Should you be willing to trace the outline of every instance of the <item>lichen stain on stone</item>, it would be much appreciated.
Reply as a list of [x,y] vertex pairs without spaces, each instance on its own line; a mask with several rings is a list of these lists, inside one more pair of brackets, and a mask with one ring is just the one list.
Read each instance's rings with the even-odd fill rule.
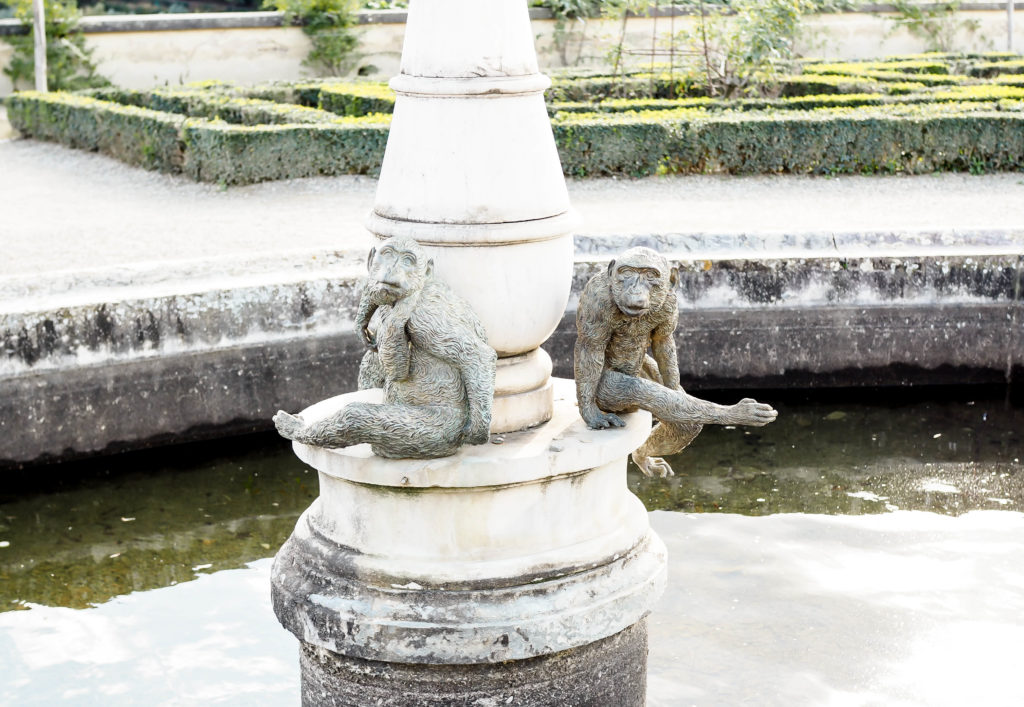
[[113,338],[116,324],[113,318],[109,312],[106,304],[101,304],[95,311],[92,326],[87,329],[85,338],[85,342],[89,349],[96,351],[104,344],[108,344],[113,343]]

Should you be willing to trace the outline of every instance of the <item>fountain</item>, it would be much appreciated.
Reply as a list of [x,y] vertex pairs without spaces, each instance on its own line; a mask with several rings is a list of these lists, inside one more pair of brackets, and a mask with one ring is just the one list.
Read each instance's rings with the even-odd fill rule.
[[[545,705],[644,705],[647,644],[645,617],[665,585],[665,548],[650,527],[644,507],[626,488],[626,461],[651,433],[651,415],[644,411],[621,414],[622,427],[590,430],[579,414],[573,382],[551,378],[551,360],[540,347],[563,316],[571,285],[574,222],[542,95],[549,82],[538,70],[526,6],[519,0],[444,0],[411,6],[400,74],[390,82],[398,97],[369,229],[387,244],[416,242],[408,259],[472,306],[497,356],[489,441],[468,435],[471,445],[417,459],[384,457],[365,443],[326,449],[322,437],[303,437],[298,430],[329,427],[350,407],[379,403],[380,390],[364,390],[317,403],[290,422],[296,455],[319,472],[320,493],[276,558],[272,577],[274,608],[280,622],[299,639],[304,705],[508,704]],[[398,350],[416,352],[430,347],[409,328]],[[377,333],[366,332],[367,342],[385,352],[379,320]],[[393,379],[383,377],[387,400],[394,401]]]

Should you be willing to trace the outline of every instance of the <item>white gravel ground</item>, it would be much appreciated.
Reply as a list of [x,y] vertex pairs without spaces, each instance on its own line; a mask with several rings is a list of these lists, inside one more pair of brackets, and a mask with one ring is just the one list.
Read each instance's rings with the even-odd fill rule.
[[[372,241],[362,224],[372,205],[376,184],[372,178],[354,176],[303,179],[227,188],[129,167],[108,157],[30,140],[0,140],[0,243],[6,256],[0,260],[0,278],[35,278],[49,273],[116,269],[158,263],[186,274],[195,261],[221,261],[241,265],[248,260],[268,261],[291,254],[365,248]],[[790,234],[807,232],[894,231],[1020,230],[1024,225],[1024,174],[965,175],[939,174],[915,177],[900,177],[680,176],[639,179],[602,179],[570,182],[571,201],[584,220],[579,232],[595,235],[636,235],[677,233]]]

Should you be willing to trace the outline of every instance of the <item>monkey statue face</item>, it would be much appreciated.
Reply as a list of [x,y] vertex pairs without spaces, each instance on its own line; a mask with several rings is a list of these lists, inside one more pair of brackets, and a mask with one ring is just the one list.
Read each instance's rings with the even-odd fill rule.
[[422,288],[432,271],[433,263],[415,240],[408,238],[392,238],[378,249],[371,249],[368,261],[370,285],[375,288],[384,302],[391,304]]
[[651,309],[660,307],[676,282],[676,274],[661,255],[648,248],[633,248],[625,252],[618,260],[614,260],[609,264],[608,273],[613,300],[620,311],[629,317],[640,317]]

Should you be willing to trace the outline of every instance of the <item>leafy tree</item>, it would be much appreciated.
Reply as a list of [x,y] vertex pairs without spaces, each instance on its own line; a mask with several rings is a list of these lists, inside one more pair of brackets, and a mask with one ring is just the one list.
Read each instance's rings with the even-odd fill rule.
[[338,76],[346,74],[352,67],[355,59],[353,53],[359,41],[352,28],[356,25],[356,12],[360,6],[360,0],[264,0],[264,6],[284,12],[286,22],[300,21],[304,32],[310,37],[312,48],[303,64],[325,75]]
[[[78,25],[81,15],[74,0],[46,0],[44,5],[47,45],[47,81],[49,90],[74,90],[109,85],[109,81],[97,73],[96,67],[92,59],[92,50],[87,47]],[[11,80],[16,89],[31,87],[35,81],[34,37],[30,34],[3,37],[14,49],[14,54],[4,72]],[[32,27],[34,23],[31,0],[12,0],[9,4],[15,17],[28,27]]]
[[727,97],[746,92],[756,85],[763,91],[772,85],[781,72],[788,68],[794,55],[793,49],[803,14],[814,6],[809,0],[734,0],[727,6],[710,4],[702,1],[695,3],[698,20],[694,28],[679,33],[678,38],[690,47],[690,53],[696,57],[699,71],[704,76],[709,95]]
[[957,13],[961,4],[960,0],[945,2],[923,4],[912,0],[891,0],[896,14],[890,19],[895,25],[894,29],[905,28],[910,35],[925,41],[925,52],[949,52],[954,48],[956,36],[961,29],[972,34],[980,28],[980,23],[975,20],[957,20]]

